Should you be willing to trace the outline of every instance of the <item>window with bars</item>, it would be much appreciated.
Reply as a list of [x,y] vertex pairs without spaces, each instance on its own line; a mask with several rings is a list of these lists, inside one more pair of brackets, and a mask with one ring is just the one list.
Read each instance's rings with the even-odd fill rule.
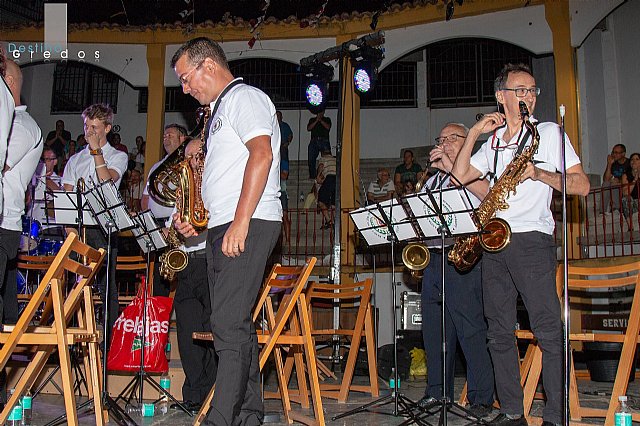
[[117,113],[119,77],[110,72],[90,64],[68,61],[55,64],[54,81],[51,106],[51,113],[80,113],[88,106],[97,103],[106,103]]
[[493,84],[495,77],[503,66],[507,63],[523,63],[531,66],[533,55],[526,50],[514,45],[496,40],[482,39],[456,39],[435,43],[426,47],[427,69],[428,101],[430,108],[490,105],[495,103]]

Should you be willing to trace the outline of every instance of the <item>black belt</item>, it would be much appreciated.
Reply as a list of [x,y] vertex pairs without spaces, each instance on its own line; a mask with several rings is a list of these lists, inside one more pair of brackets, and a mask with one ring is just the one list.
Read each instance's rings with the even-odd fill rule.
[[189,252],[187,252],[187,256],[191,258],[206,258],[206,249],[200,249],[200,250]]
[[155,217],[155,220],[157,224],[162,226],[163,227],[165,226],[166,222],[169,218],[170,217]]

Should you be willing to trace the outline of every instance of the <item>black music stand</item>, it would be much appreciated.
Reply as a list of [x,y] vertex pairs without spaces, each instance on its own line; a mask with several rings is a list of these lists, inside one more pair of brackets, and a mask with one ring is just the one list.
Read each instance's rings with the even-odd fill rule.
[[[473,413],[454,401],[450,401],[447,396],[446,343],[446,287],[445,270],[447,261],[445,248],[447,238],[458,237],[480,233],[471,215],[473,209],[470,198],[465,187],[461,189],[455,187],[442,189],[443,182],[449,181],[445,178],[440,180],[438,188],[431,190],[425,187],[425,192],[406,196],[405,200],[422,234],[426,239],[439,237],[442,252],[441,279],[441,331],[442,398],[425,407],[418,407],[423,413],[418,417],[422,420],[427,417],[440,413],[439,425],[446,426],[448,421],[447,416],[448,411],[461,418],[471,419],[470,424],[487,424],[484,420],[477,418]],[[465,195],[468,205],[464,202],[461,192]],[[457,408],[460,412],[453,411],[452,408]],[[412,422],[408,421],[403,423],[403,426]]]
[[[393,199],[352,211],[350,215],[356,227],[369,245],[391,244],[392,275],[392,286],[394,365],[394,386],[391,390],[391,393],[371,402],[333,417],[332,421],[363,412],[369,412],[400,417],[409,417],[411,422],[421,425],[432,425],[413,413],[420,409],[414,401],[404,396],[395,385],[398,384],[397,343],[397,302],[395,274],[395,245],[397,241],[410,239],[418,237],[409,218],[406,213],[402,204]],[[391,403],[395,405],[391,412],[376,410],[379,408]]]
[[[145,334],[147,318],[147,290],[145,289],[143,293],[143,307],[141,357],[139,370],[134,377],[125,387],[115,400],[116,402],[120,400],[124,401],[127,405],[131,405],[131,402],[138,392],[136,401],[140,406],[143,401],[144,381],[148,383],[163,395],[171,399],[179,408],[193,418],[193,414],[169,392],[166,390],[146,372],[144,367],[145,351]],[[148,210],[133,217],[138,227],[132,229],[132,232],[142,250],[146,255],[146,275],[148,278],[150,271],[150,257],[152,252],[162,249],[168,246],[167,242],[162,232],[162,228],[156,225],[156,220],[151,211]]]

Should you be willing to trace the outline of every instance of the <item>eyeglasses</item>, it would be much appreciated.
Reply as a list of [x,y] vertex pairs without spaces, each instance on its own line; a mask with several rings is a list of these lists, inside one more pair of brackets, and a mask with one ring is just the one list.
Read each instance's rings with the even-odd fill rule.
[[465,139],[466,137],[462,135],[455,134],[451,134],[443,137],[436,137],[434,140],[439,144],[445,142],[451,142],[455,141],[458,137],[461,138]]
[[516,97],[521,98],[525,97],[530,92],[532,96],[536,96],[540,95],[541,89],[538,87],[533,87],[531,88],[504,88],[500,90],[508,91],[512,91],[515,93]]
[[53,158],[43,158],[42,160],[46,162],[49,161],[53,161],[58,159],[55,157],[51,157]]
[[190,75],[195,71],[201,67],[204,61],[205,60],[203,60],[199,62],[197,66],[193,67],[191,70],[179,77],[179,80],[182,85],[188,85],[190,80]]

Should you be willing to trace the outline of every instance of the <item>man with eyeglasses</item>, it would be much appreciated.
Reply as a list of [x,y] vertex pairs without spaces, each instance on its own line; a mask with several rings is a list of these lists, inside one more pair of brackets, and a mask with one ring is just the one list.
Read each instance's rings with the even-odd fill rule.
[[[563,329],[560,306],[556,290],[556,242],[553,235],[555,223],[550,207],[553,190],[561,190],[562,176],[558,171],[562,169],[561,147],[562,141],[561,128],[553,122],[538,123],[531,115],[526,118],[536,125],[540,136],[539,148],[523,174],[515,194],[511,194],[506,201],[510,207],[495,214],[509,223],[512,231],[511,241],[504,250],[498,253],[483,253],[482,270],[484,311],[488,322],[488,334],[489,350],[493,361],[496,386],[501,413],[488,424],[495,425],[526,425],[517,349],[514,336],[517,319],[516,312],[517,297],[519,293],[528,312],[534,334],[543,352],[543,379],[547,401],[544,411],[544,425],[560,425],[563,420],[563,373]],[[488,175],[492,186],[520,150],[531,143],[531,135],[525,128],[519,105],[522,100],[532,115],[534,111],[539,90],[528,66],[508,64],[501,71],[494,82],[495,96],[505,111],[486,114],[473,126],[455,161],[452,173],[464,183]],[[589,181],[572,146],[566,136],[566,163],[567,193],[586,196],[589,190]],[[479,135],[489,133],[489,140],[472,156],[472,149]]]
[[616,144],[613,148],[611,154],[607,156],[607,165],[603,175],[602,191],[603,195],[603,201],[598,213],[608,213],[614,210],[620,210],[622,198],[620,187],[622,181],[622,177],[630,168],[630,161],[626,156],[626,147],[622,144]]
[[29,207],[28,214],[35,220],[39,221],[43,228],[43,231],[56,226],[55,217],[53,210],[53,197],[49,195],[50,191],[61,190],[61,178],[55,171],[58,160],[55,152],[51,147],[45,146],[42,155],[42,160],[31,180],[31,190],[27,192],[27,196]]
[[[184,93],[192,96],[202,105],[210,105],[212,112],[208,127],[205,149],[207,151],[202,179],[202,199],[210,214],[206,244],[206,257],[212,310],[211,324],[218,361],[215,392],[205,424],[258,426],[262,423],[264,409],[261,397],[260,374],[257,337],[251,313],[260,288],[267,260],[276,243],[282,228],[282,207],[279,196],[280,186],[280,132],[275,107],[266,94],[234,77],[229,69],[225,54],[220,45],[211,39],[201,37],[192,40],[181,46],[171,60],[171,65],[182,85]],[[186,238],[198,235],[189,223],[182,223],[175,214],[175,228]]]
[[[491,413],[494,400],[494,385],[493,370],[487,347],[487,329],[482,306],[482,294],[481,265],[477,265],[468,271],[458,272],[451,263],[446,263],[445,270],[447,296],[445,302],[446,358],[445,362],[447,374],[446,388],[443,394],[442,371],[442,323],[441,319],[442,271],[442,256],[447,256],[454,242],[451,238],[442,249],[440,238],[425,242],[431,253],[431,259],[424,271],[421,294],[422,324],[423,340],[429,368],[428,381],[424,396],[417,404],[427,411],[437,404],[444,395],[453,402],[455,360],[457,343],[459,342],[467,364],[468,399],[470,404],[467,408],[476,418],[483,418]],[[438,145],[430,151],[431,166],[438,171],[424,184],[423,191],[445,189],[451,185],[450,171],[468,132],[468,128],[461,123],[448,123],[441,131],[437,139]],[[479,179],[466,187],[474,193],[469,194],[473,207],[477,207],[488,190],[488,182],[484,179]]]

